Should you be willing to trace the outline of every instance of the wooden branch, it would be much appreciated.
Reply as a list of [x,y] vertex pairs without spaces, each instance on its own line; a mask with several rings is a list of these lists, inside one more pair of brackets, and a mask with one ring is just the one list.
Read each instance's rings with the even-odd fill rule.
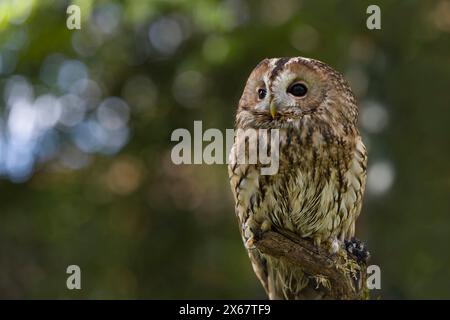
[[325,249],[320,250],[308,239],[301,238],[293,233],[284,231],[269,231],[262,234],[261,239],[255,242],[256,248],[263,253],[299,266],[308,274],[315,276],[320,275],[326,277],[330,284],[329,291],[326,298],[333,299],[368,299],[368,290],[366,285],[367,271],[366,263],[360,261],[354,256],[346,251],[345,248],[340,248],[336,254],[332,254]]

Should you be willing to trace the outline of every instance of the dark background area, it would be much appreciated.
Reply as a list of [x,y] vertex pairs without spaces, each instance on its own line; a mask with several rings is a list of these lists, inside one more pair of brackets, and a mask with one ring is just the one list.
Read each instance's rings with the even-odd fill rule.
[[[450,2],[446,1],[282,1],[180,1],[72,1],[81,7],[81,30],[68,30],[66,25],[68,1],[0,1],[0,298],[266,298],[241,244],[225,165],[174,165],[170,159],[172,130],[185,127],[193,133],[193,120],[203,120],[203,128],[232,128],[235,108],[249,73],[263,57],[304,56],[322,60],[342,72],[354,90],[360,105],[360,127],[369,151],[368,184],[362,213],[358,221],[357,236],[366,242],[372,254],[371,263],[380,265],[382,289],[371,292],[374,298],[450,298],[450,143],[449,85],[450,81]],[[82,291],[66,289],[66,268],[73,263],[82,269]],[[381,9],[381,30],[366,29],[367,5],[378,4]]]

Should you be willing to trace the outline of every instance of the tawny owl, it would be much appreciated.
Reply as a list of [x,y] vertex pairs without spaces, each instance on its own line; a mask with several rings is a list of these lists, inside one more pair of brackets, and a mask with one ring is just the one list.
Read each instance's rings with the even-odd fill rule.
[[350,87],[339,73],[324,63],[313,59],[296,57],[267,59],[260,62],[250,75],[239,103],[235,121],[237,129],[279,129],[279,168],[277,174],[263,175],[260,170],[262,165],[236,162],[237,142],[233,147],[230,154],[229,177],[235,201],[235,209],[241,228],[241,233],[255,272],[271,299],[321,298],[325,294],[316,288],[316,283],[298,267],[260,253],[252,244],[257,232],[273,229],[285,229],[312,240],[319,246],[343,241],[354,236],[356,220],[360,212],[366,177],[367,154],[357,127],[358,108]]

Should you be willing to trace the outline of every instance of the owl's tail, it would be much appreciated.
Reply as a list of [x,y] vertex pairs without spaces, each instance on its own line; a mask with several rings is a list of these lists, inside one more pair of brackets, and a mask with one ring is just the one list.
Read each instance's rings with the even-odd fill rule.
[[326,283],[321,283],[321,279],[307,274],[303,270],[297,266],[269,256],[265,256],[266,261],[267,279],[265,289],[268,295],[271,300],[313,300],[326,299],[328,290],[326,288]]

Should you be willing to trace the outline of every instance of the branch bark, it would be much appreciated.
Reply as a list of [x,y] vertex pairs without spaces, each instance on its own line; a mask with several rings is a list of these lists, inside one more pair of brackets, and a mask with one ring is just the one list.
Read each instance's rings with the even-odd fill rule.
[[340,248],[336,254],[331,254],[324,249],[320,250],[310,240],[302,238],[293,233],[285,231],[269,231],[262,234],[261,239],[255,242],[255,246],[263,253],[299,266],[308,274],[325,276],[329,281],[329,293],[326,298],[335,299],[369,299],[368,290],[366,285],[367,273],[367,267],[365,262],[360,261],[353,255],[347,252],[344,248]]

